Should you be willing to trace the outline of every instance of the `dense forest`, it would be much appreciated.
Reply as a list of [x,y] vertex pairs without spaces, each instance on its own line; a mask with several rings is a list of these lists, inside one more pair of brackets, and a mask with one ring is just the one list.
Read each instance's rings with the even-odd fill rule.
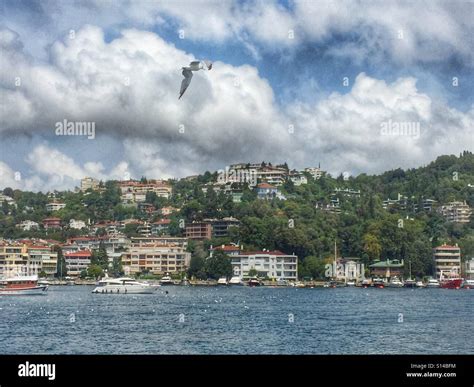
[[[436,209],[441,205],[454,201],[464,201],[474,207],[474,155],[467,151],[458,156],[441,156],[427,166],[406,170],[398,169],[372,176],[364,174],[349,178],[326,175],[316,181],[307,173],[308,184],[296,186],[290,181],[279,187],[288,200],[258,200],[256,193],[245,184],[235,187],[243,190],[242,202],[233,202],[231,197],[223,193],[216,193],[208,184],[216,181],[217,173],[206,172],[195,179],[170,180],[174,194],[168,200],[149,193],[146,201],[159,209],[167,205],[180,209],[171,215],[170,234],[183,235],[182,224],[206,218],[220,218],[232,216],[240,220],[240,227],[233,228],[229,237],[200,243],[190,243],[189,247],[193,254],[193,261],[206,257],[209,246],[232,242],[244,245],[244,249],[277,249],[287,253],[295,253],[300,259],[300,273],[302,277],[320,277],[325,263],[334,253],[334,240],[338,242],[338,255],[361,258],[366,265],[378,259],[401,259],[410,260],[413,274],[419,276],[432,273],[432,247],[443,243],[460,244],[464,258],[474,256],[474,222],[460,224],[447,222]],[[9,206],[4,201],[0,215],[0,236],[6,238],[33,237],[46,237],[46,230],[21,231],[15,225],[27,219],[39,222],[49,215],[44,208],[52,196],[66,203],[66,208],[53,213],[67,224],[70,219],[79,219],[93,223],[106,220],[120,220],[131,218],[153,221],[161,218],[158,213],[150,215],[135,208],[123,206],[120,201],[120,192],[115,181],[101,182],[102,191],[41,193],[25,192],[6,188],[2,191],[16,201],[17,207]],[[48,238],[63,241],[68,237],[86,233],[86,230],[65,229],[48,233]],[[383,200],[405,198],[404,205],[394,204],[384,209]],[[422,203],[425,198],[437,201],[431,210],[423,209]],[[360,191],[360,195],[346,195],[342,192],[335,192],[336,188]],[[325,206],[338,201],[338,212],[328,211]],[[124,231],[130,236],[137,232],[133,226]]]

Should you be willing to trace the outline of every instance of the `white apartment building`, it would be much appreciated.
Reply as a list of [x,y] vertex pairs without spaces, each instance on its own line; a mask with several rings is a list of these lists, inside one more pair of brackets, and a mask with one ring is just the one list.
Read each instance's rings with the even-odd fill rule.
[[316,180],[320,179],[323,176],[324,172],[318,167],[309,167],[304,169],[304,171],[308,173]]
[[50,212],[52,212],[60,210],[66,207],[66,204],[61,202],[54,202],[46,204],[46,210]]
[[79,220],[71,219],[69,223],[69,227],[72,229],[79,229],[86,228],[87,226],[85,222],[81,220]]

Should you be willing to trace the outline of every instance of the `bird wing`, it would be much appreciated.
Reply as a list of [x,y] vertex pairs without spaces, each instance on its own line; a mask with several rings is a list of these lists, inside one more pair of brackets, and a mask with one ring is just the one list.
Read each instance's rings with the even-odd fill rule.
[[183,69],[182,74],[184,77],[181,84],[180,94],[178,99],[180,99],[190,84],[193,76],[192,71],[187,69]]

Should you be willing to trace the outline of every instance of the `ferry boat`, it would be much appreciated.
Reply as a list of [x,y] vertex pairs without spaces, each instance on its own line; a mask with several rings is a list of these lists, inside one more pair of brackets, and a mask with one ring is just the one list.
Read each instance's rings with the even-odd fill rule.
[[7,278],[0,280],[0,295],[45,295],[49,285],[38,285],[38,275],[32,275],[30,276],[18,276]]
[[91,293],[110,294],[150,294],[154,292],[158,287],[154,286],[149,285],[151,284],[139,282],[131,278],[125,277],[119,278],[105,278],[99,281],[98,286]]

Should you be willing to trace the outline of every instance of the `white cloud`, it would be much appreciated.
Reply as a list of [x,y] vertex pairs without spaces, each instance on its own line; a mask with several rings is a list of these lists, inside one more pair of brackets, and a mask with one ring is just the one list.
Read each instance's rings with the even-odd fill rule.
[[[176,177],[222,168],[233,162],[263,160],[288,163],[298,168],[314,165],[319,161],[331,172],[376,172],[400,166],[411,167],[430,161],[440,154],[455,153],[472,148],[473,108],[465,114],[417,90],[415,78],[402,78],[390,84],[361,73],[347,94],[335,93],[313,105],[298,102],[284,108],[276,104],[272,88],[254,66],[244,65],[238,67],[216,61],[212,70],[196,73],[188,90],[181,100],[177,99],[181,79],[180,68],[194,58],[153,33],[132,29],[124,30],[121,37],[106,43],[101,28],[87,26],[76,33],[75,38],[53,43],[51,47],[51,64],[34,64],[21,51],[21,42],[8,30],[0,33],[0,42],[8,52],[2,64],[1,92],[10,97],[0,101],[9,118],[5,126],[0,127],[6,133],[54,133],[54,123],[63,119],[96,122],[96,136],[110,135],[123,142],[122,161],[113,167],[104,161],[77,160],[61,151],[57,144],[37,146],[25,158],[31,170],[22,184],[33,189],[73,188],[83,176],[90,175],[99,178],[123,178],[126,172],[135,178],[144,175],[151,178]],[[397,122],[420,122],[420,137],[381,135],[381,123],[390,121]],[[21,87],[14,87],[12,74],[18,74],[22,80]],[[11,183],[11,171],[3,167],[6,175]],[[294,125],[295,132],[290,134],[289,125]],[[75,141],[74,136],[60,141]]]

